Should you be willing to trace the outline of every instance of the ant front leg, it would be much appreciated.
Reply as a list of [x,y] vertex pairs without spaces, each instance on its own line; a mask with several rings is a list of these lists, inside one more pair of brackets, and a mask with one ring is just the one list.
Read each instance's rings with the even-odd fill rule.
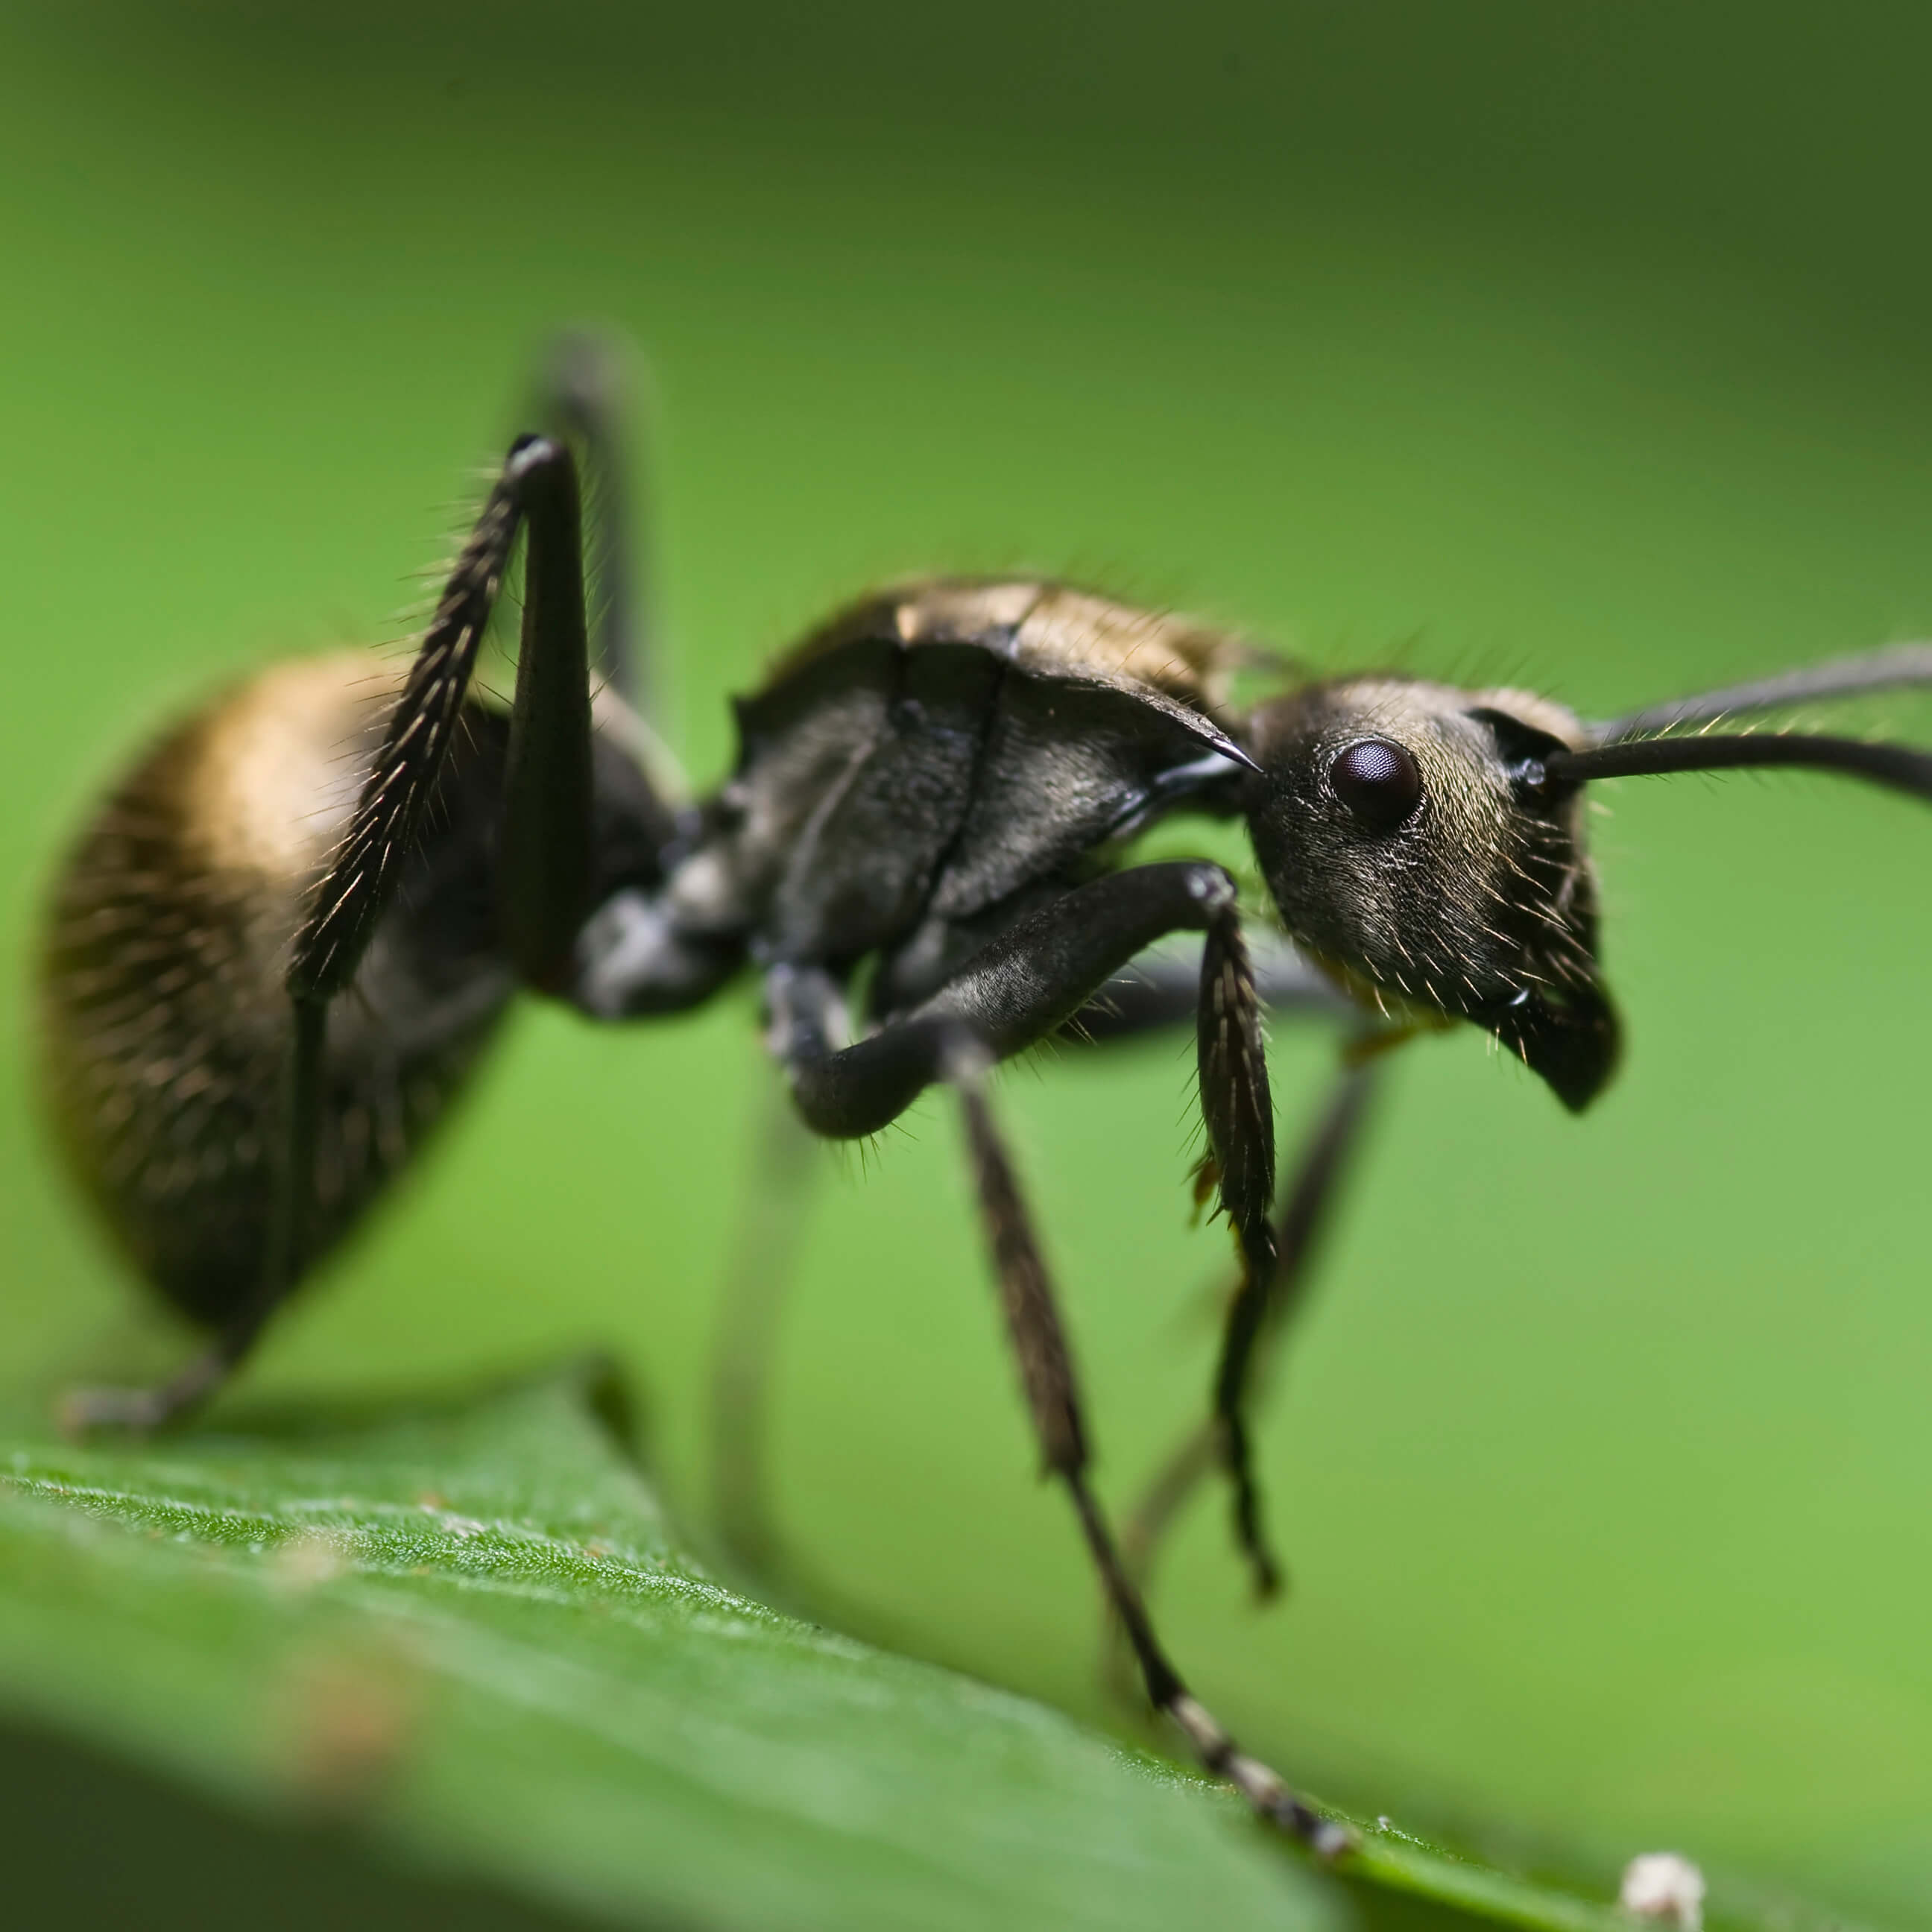
[[[1251,1394],[1258,1376],[1308,1295],[1316,1249],[1330,1219],[1346,1174],[1357,1152],[1377,1082],[1379,1038],[1372,1035],[1360,1037],[1345,1052],[1342,1066],[1300,1157],[1275,1228],[1276,1259],[1268,1299],[1258,1321],[1242,1308],[1239,1288],[1232,1299],[1216,1387],[1218,1398],[1225,1390],[1238,1406]],[[1190,1433],[1167,1457],[1144,1489],[1123,1532],[1123,1546],[1131,1574],[1144,1588],[1160,1542],[1203,1477],[1225,1456],[1226,1428],[1218,1409],[1210,1421]]]
[[311,1258],[317,1144],[329,1099],[328,1016],[332,1002],[352,985],[419,841],[457,730],[478,649],[517,537],[528,525],[527,580],[518,682],[506,764],[497,885],[500,942],[519,979],[541,991],[566,986],[592,880],[590,704],[577,476],[569,452],[547,437],[524,437],[514,446],[454,568],[385,730],[346,835],[313,892],[285,980],[291,1012],[280,1140],[259,1274],[207,1352],[170,1382],[152,1389],[79,1391],[64,1406],[70,1426],[161,1426],[206,1401],[247,1355]]
[[[1315,1247],[1358,1144],[1381,1053],[1408,1034],[1364,1026],[1362,1010],[1283,940],[1264,944],[1250,970],[1256,992],[1264,1009],[1322,1018],[1350,1030],[1340,1076],[1296,1168],[1294,1179],[1274,1232],[1274,1257],[1258,1316],[1247,1269],[1229,1298],[1227,1333],[1216,1376],[1214,1413],[1174,1449],[1148,1484],[1123,1531],[1123,1549],[1131,1573],[1144,1588],[1156,1546],[1201,1480],[1238,1444],[1239,1468],[1248,1462],[1244,1412],[1256,1372],[1306,1298]],[[1135,964],[1074,1018],[1066,1030],[1067,1037],[1100,1046],[1127,1041],[1198,1016],[1200,974],[1191,962],[1166,951]],[[1243,1550],[1255,1555],[1257,1502],[1251,1476],[1236,1490],[1237,1527]],[[1263,1551],[1257,1569],[1264,1588],[1279,1587],[1279,1574]]]
[[[870,1038],[845,1046],[843,999],[821,969],[780,964],[766,975],[772,1051],[786,1067],[799,1112],[814,1132],[830,1138],[862,1138],[890,1124],[926,1085],[943,1078],[946,1042],[964,1032],[999,1060],[1023,1051],[1070,1023],[1127,963],[1163,937],[1189,930],[1208,934],[1197,1005],[1204,1019],[1230,950],[1245,964],[1234,881],[1219,866],[1184,860],[1138,867],[1073,888],[1018,918],[982,946],[928,998],[897,1015]],[[1253,1234],[1264,1240],[1272,1145],[1258,1024],[1250,983],[1241,1064],[1255,1084],[1233,1110],[1203,1095],[1215,1156],[1250,1195],[1238,1211]],[[1268,1137],[1260,1150],[1247,1147],[1241,1136],[1255,1130]],[[1258,1229],[1254,1225],[1255,1198],[1263,1209]]]
[[1270,1596],[1279,1588],[1280,1569],[1264,1534],[1246,1415],[1246,1365],[1273,1293],[1278,1251],[1270,1212],[1274,1182],[1274,1140],[1258,997],[1240,929],[1232,922],[1210,930],[1204,952],[1197,1037],[1201,1100],[1209,1144],[1201,1170],[1202,1187],[1217,1181],[1221,1206],[1234,1228],[1242,1262],[1242,1277],[1228,1312],[1226,1339],[1214,1389],[1214,1411],[1220,1430],[1225,1464],[1233,1486],[1237,1540],[1250,1561],[1259,1594]]
[[[1362,1010],[1283,940],[1265,943],[1244,975],[1233,959],[1204,959],[1206,973],[1247,980],[1262,1007],[1321,1018],[1348,1027],[1354,1036],[1344,1051],[1342,1070],[1314,1135],[1303,1153],[1288,1198],[1272,1234],[1273,1259],[1257,1271],[1244,1242],[1243,1276],[1232,1294],[1210,1420],[1178,1446],[1149,1485],[1124,1531],[1124,1545],[1136,1576],[1143,1580],[1153,1548],[1203,1475],[1218,1462],[1234,1474],[1237,1540],[1253,1562],[1264,1594],[1279,1587],[1279,1572],[1258,1536],[1258,1499],[1252,1477],[1245,1413],[1257,1351],[1277,1338],[1305,1297],[1311,1266],[1311,1252],[1358,1136],[1372,1082],[1371,1061],[1406,1034],[1364,1028]],[[1206,1047],[1220,1033],[1222,1013],[1203,1009],[1201,975],[1184,958],[1164,952],[1142,962],[1108,986],[1068,1024],[1068,1038],[1097,1046],[1113,1045],[1196,1017],[1202,1028],[1203,1094],[1213,1078]],[[1204,1179],[1214,1172],[1213,1156],[1204,1166]],[[1228,997],[1243,998],[1237,984]]]
[[[1201,973],[1200,955],[1182,945],[1162,946],[1132,961],[1124,971],[1109,980],[1066,1025],[1062,1036],[1070,1044],[1105,1047],[1198,1022]],[[1361,1010],[1284,938],[1264,928],[1248,934],[1251,969],[1258,997],[1269,1015],[1324,1020],[1349,1027],[1359,1026]]]

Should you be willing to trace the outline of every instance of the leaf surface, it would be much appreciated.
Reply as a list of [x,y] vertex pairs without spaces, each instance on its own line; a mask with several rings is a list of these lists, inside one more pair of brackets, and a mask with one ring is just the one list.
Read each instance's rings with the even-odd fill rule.
[[1322,1928],[1340,1922],[1317,1877],[1269,1845],[1220,1796],[1113,1746],[1058,1714],[950,1672],[889,1655],[764,1608],[721,1586],[673,1548],[650,1492],[592,1409],[608,1384],[582,1374],[500,1390],[471,1406],[86,1448],[18,1436],[0,1451],[0,1692],[18,1708],[183,1775],[243,1805],[355,1821],[405,1850],[602,1915],[728,1926],[1163,1928],[1194,1922]]
[[[622,1448],[622,1394],[610,1372],[592,1366],[463,1400],[363,1413],[294,1412],[151,1444],[73,1445],[28,1429],[0,1439],[0,1699],[42,1721],[146,1762],[248,1810],[350,1825],[403,1854],[600,1917],[732,1927],[1336,1928],[1339,1892],[1214,1787],[1115,1745],[1040,1705],[780,1614],[721,1586],[675,1545],[649,1486]],[[1402,1893],[1491,1922],[1560,1932],[1607,1932],[1628,1922],[1604,1903],[1358,1820],[1364,1844],[1348,1867],[1373,1922]]]

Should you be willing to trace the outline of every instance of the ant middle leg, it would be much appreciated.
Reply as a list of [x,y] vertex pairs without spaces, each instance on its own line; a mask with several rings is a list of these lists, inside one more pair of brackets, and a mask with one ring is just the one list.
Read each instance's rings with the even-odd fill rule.
[[1203,1768],[1233,1784],[1262,1818],[1325,1857],[1339,1855],[1353,1843],[1350,1832],[1293,1792],[1276,1772],[1246,1753],[1190,1690],[1161,1644],[1140,1592],[1124,1564],[1088,1478],[1088,1450],[1076,1379],[1052,1283],[1007,1155],[982,1091],[986,1055],[964,1040],[952,1048],[947,1072],[960,1098],[981,1213],[1012,1342],[1047,1474],[1064,1484],[1072,1500],[1112,1617],[1128,1636],[1150,1703],[1176,1725]]

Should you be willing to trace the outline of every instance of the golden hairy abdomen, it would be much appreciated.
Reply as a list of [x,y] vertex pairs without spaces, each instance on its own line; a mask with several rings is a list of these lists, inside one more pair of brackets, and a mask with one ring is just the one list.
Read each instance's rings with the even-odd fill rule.
[[[399,685],[399,674],[366,652],[279,664],[235,688],[149,748],[82,832],[57,880],[41,965],[40,1057],[44,1091],[73,1172],[134,1264],[185,1312],[217,1321],[252,1288],[266,1235],[291,1018],[283,982],[308,896],[352,812],[372,747]],[[317,1251],[338,1238],[441,1108],[508,994],[503,974],[461,920],[448,958],[431,958],[426,980],[421,935],[399,918],[386,924],[353,990],[331,1016],[326,1112],[318,1159]],[[442,834],[449,874],[460,893],[466,869],[487,900],[488,839],[467,824]],[[480,780],[497,741],[487,732],[457,759],[454,784]]]

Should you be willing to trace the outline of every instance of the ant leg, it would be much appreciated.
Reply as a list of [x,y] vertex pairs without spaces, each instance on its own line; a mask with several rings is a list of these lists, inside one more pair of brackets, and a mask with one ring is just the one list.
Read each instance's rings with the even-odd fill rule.
[[1269,1301],[1276,1263],[1275,1234],[1269,1213],[1275,1179],[1273,1123],[1258,999],[1239,926],[1210,929],[1203,953],[1197,1042],[1200,1089],[1209,1145],[1198,1173],[1197,1198],[1217,1181],[1221,1207],[1234,1228],[1243,1274],[1228,1317],[1229,1343],[1215,1384],[1215,1411],[1220,1426],[1223,1460],[1233,1487],[1234,1530],[1263,1598],[1279,1588],[1279,1566],[1265,1539],[1239,1381],[1231,1378],[1228,1364],[1237,1356],[1233,1336],[1257,1324]]
[[413,847],[460,718],[480,643],[518,532],[530,525],[522,635],[508,748],[499,875],[499,914],[506,951],[524,982],[544,992],[561,988],[587,907],[592,868],[592,758],[580,510],[574,460],[549,438],[525,436],[513,445],[424,634],[350,826],[298,938],[287,982],[292,999],[330,1000],[349,986],[394,893],[404,857]]
[[582,452],[589,511],[585,557],[592,601],[591,632],[593,662],[610,687],[645,722],[655,720],[659,696],[648,598],[632,543],[632,481],[626,451],[626,418],[629,412],[625,356],[619,346],[592,332],[574,332],[559,336],[549,346],[539,372],[537,417]]
[[[1022,916],[987,943],[928,998],[896,1016],[872,1036],[845,1046],[842,999],[821,970],[780,964],[766,975],[772,1050],[786,1066],[799,1111],[813,1132],[831,1138],[861,1138],[884,1128],[943,1072],[944,1042],[964,1028],[998,1060],[1024,1050],[1066,1024],[1127,962],[1163,936],[1187,930],[1208,933],[1197,1002],[1203,1012],[1224,978],[1224,962],[1234,956],[1245,969],[1234,884],[1223,868],[1206,862],[1184,861],[1143,866],[1076,887]],[[1235,1027],[1250,1105],[1229,1105],[1217,1059],[1216,1089],[1203,1094],[1210,1140],[1229,1180],[1222,1194],[1243,1186],[1258,1198],[1228,1208],[1257,1239],[1267,1239],[1266,1202],[1272,1188],[1272,1148],[1257,1016],[1251,992]],[[1246,1137],[1258,1131],[1265,1144],[1251,1149]]]
[[1072,1366],[1047,1273],[980,1088],[986,1063],[1019,1052],[1066,1022],[1121,966],[1160,936],[1183,928],[1207,932],[1198,1001],[1203,1108],[1225,1204],[1248,1257],[1272,1257],[1273,1133],[1256,1000],[1230,880],[1216,866],[1180,862],[1142,867],[1078,887],[1022,919],[980,950],[938,993],[868,1039],[843,1047],[844,998],[830,975],[818,968],[780,964],[766,975],[771,1046],[787,1067],[795,1101],[812,1130],[832,1137],[866,1136],[890,1123],[932,1081],[946,1079],[960,1091],[987,1232],[1022,1378],[1048,1471],[1066,1484],[1112,1608],[1129,1634],[1151,1701],[1178,1726],[1203,1766],[1236,1785],[1261,1816],[1327,1856],[1348,1848],[1349,1834],[1288,1792],[1276,1774],[1244,1754],[1189,1691],[1162,1650],[1086,1480],[1087,1452]]
[[1240,1401],[1246,1358],[1269,1294],[1276,1252],[1270,1210],[1275,1178],[1273,1118],[1256,982],[1241,932],[1232,882],[1220,868],[1195,861],[1143,866],[1080,886],[1020,919],[976,954],[938,992],[871,1038],[840,1050],[831,1024],[838,997],[823,973],[781,966],[767,976],[773,1050],[788,1066],[795,1101],[813,1131],[834,1137],[862,1136],[884,1126],[941,1072],[944,1042],[964,1029],[998,1059],[1019,1051],[1067,1022],[1120,968],[1158,938],[1187,928],[1204,931],[1196,1013],[1200,1098],[1209,1147],[1201,1179],[1217,1190],[1243,1257],[1243,1280],[1234,1302],[1216,1402],[1226,1464],[1235,1487],[1237,1529],[1264,1593],[1274,1588],[1279,1573],[1264,1543]]
[[[1315,1132],[1303,1150],[1294,1183],[1274,1232],[1276,1253],[1262,1321],[1246,1334],[1246,1351],[1217,1376],[1217,1390],[1226,1387],[1238,1403],[1252,1377],[1250,1358],[1258,1346],[1274,1344],[1304,1299],[1312,1268],[1312,1252],[1354,1146],[1373,1083],[1373,1062],[1386,1046],[1406,1035],[1363,1030],[1363,1012],[1285,940],[1264,938],[1255,957],[1253,976],[1257,996],[1270,1011],[1305,1013],[1352,1025],[1356,1036],[1346,1050],[1342,1071]],[[1198,998],[1191,964],[1179,951],[1162,947],[1132,963],[1127,973],[1112,981],[1064,1029],[1068,1040],[1104,1046],[1174,1025],[1192,1016]],[[1144,1588],[1155,1550],[1168,1528],[1208,1470],[1228,1460],[1228,1428],[1218,1406],[1215,1415],[1180,1442],[1151,1478],[1122,1531],[1122,1548],[1130,1573]],[[1230,1315],[1239,1311],[1239,1286],[1230,1300]],[[1246,1507],[1255,1508],[1250,1480]]]
[[769,1574],[781,1551],[770,1513],[766,1434],[776,1329],[794,1274],[815,1170],[812,1141],[782,1096],[768,1095],[758,1136],[752,1186],[746,1196],[722,1297],[712,1365],[711,1465],[713,1509],[720,1535],[730,1553],[754,1574]]
[[[1376,1082],[1377,1060],[1350,1053],[1315,1127],[1303,1148],[1294,1180],[1275,1227],[1276,1258],[1268,1297],[1258,1321],[1244,1330],[1246,1352],[1230,1366],[1225,1358],[1216,1385],[1232,1384],[1237,1401],[1248,1394],[1306,1298],[1316,1247],[1332,1214],[1346,1171],[1356,1150]],[[1144,1588],[1159,1543],[1201,1480],[1222,1456],[1224,1422],[1218,1414],[1177,1444],[1143,1491],[1123,1531],[1122,1546],[1130,1571]],[[1233,1316],[1239,1305],[1238,1293],[1229,1306],[1228,1348],[1236,1340]]]
[[1012,1170],[986,1105],[982,1083],[986,1055],[976,1046],[962,1042],[950,1053],[947,1072],[960,1096],[980,1206],[1007,1322],[1047,1473],[1066,1485],[1112,1613],[1128,1635],[1150,1702],[1177,1725],[1203,1768],[1233,1784],[1262,1818],[1324,1856],[1349,1850],[1353,1840],[1346,1828],[1320,1815],[1267,1766],[1247,1755],[1190,1692],[1162,1647],[1139,1592],[1124,1565],[1087,1479],[1088,1450],[1076,1381],[1052,1284]]
[[179,1418],[206,1400],[242,1362],[306,1268],[314,1197],[314,1159],[325,1103],[327,1018],[330,1003],[350,986],[399,884],[404,860],[413,849],[458,723],[476,656],[517,536],[526,522],[530,530],[522,646],[508,751],[499,878],[500,918],[506,952],[526,983],[552,991],[566,976],[590,888],[592,777],[590,700],[576,470],[568,452],[548,439],[526,436],[514,445],[455,565],[410,669],[344,839],[316,891],[286,980],[292,1010],[284,1126],[259,1285],[204,1354],[171,1382],[151,1390],[80,1391],[65,1405],[65,1418],[76,1427],[104,1422],[148,1429]]
[[[623,748],[660,799],[676,803],[688,796],[683,768],[664,735],[665,670],[658,643],[650,589],[649,464],[634,467],[627,458],[636,415],[634,360],[621,344],[591,332],[572,332],[555,340],[542,362],[537,386],[536,417],[582,457],[585,483],[585,553],[592,664],[601,680],[595,698],[599,731]],[[640,519],[645,526],[645,546],[640,550],[637,534]]]
[[212,1396],[246,1358],[280,1303],[299,1277],[324,1072],[327,1007],[322,1002],[296,1002],[284,1097],[284,1157],[277,1168],[267,1250],[256,1289],[230,1319],[212,1345],[167,1381],[149,1388],[86,1388],[68,1392],[59,1405],[59,1421],[70,1434],[103,1427],[142,1431],[157,1430],[194,1411]]
[[[1200,971],[1199,952],[1184,945],[1162,944],[1135,958],[1106,982],[1066,1025],[1062,1036],[1071,1044],[1104,1046],[1192,1022],[1197,1018]],[[1270,1013],[1303,1016],[1359,1024],[1361,1010],[1284,938],[1264,928],[1250,934],[1250,956],[1257,995]]]

